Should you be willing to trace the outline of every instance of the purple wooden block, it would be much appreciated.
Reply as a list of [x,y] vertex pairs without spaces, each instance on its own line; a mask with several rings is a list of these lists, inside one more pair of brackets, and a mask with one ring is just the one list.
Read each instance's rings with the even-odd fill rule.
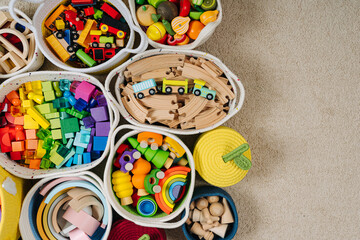
[[91,152],[93,143],[93,138],[95,134],[95,130],[96,132],[95,128],[92,128],[90,136],[90,140],[88,145],[87,148],[87,152]]
[[133,168],[133,164],[135,161],[135,160],[140,158],[141,156],[140,152],[139,152],[135,149],[130,152],[131,151],[124,151],[124,152],[121,156],[119,160],[120,166],[121,166],[120,170],[125,173],[126,173],[132,170]]
[[182,186],[178,185],[173,188],[173,192],[172,193],[175,198],[175,199],[179,199],[178,198],[181,192],[182,188]]
[[98,104],[98,106],[107,106],[107,101],[104,95],[99,95],[96,100],[97,100]]
[[107,136],[109,135],[110,127],[110,122],[96,122],[95,126],[96,130],[96,136]]
[[82,120],[84,124],[85,127],[87,128],[94,127],[96,122],[93,118],[94,117],[88,116],[82,119]]
[[108,121],[109,119],[108,111],[106,106],[102,106],[98,107],[90,109],[91,115],[96,122],[99,122]]

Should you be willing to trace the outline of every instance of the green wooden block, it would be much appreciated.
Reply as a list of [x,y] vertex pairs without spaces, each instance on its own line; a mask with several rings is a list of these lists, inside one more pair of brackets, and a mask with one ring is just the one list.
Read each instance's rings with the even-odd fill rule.
[[50,119],[51,129],[56,129],[61,128],[61,126],[60,119],[58,118],[54,118],[56,119]]
[[44,81],[46,82],[41,82],[42,87],[42,91],[45,92],[49,91],[53,91],[52,83],[49,81]]
[[45,118],[48,119],[50,119],[59,118],[60,116],[59,112],[53,112],[45,114]]
[[51,103],[43,103],[45,104],[36,105],[35,107],[38,112],[43,115],[51,113],[51,112],[53,109],[53,108]]
[[51,130],[52,136],[53,139],[55,140],[62,139],[62,133],[61,129],[54,129],[56,130]]
[[55,100],[55,95],[54,91],[47,91],[43,93],[44,95],[45,100],[46,102]]
[[57,165],[61,164],[64,159],[63,157],[56,152],[52,154],[50,158],[50,161],[54,163],[56,165]]
[[77,118],[68,118],[60,120],[61,122],[61,128],[65,135],[67,133],[71,133],[78,132],[80,130],[79,126],[79,122]]

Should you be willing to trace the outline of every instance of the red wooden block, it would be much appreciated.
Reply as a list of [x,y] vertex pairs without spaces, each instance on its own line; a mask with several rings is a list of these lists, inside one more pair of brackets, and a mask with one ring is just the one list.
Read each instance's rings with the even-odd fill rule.
[[21,160],[21,152],[10,152],[10,156],[11,160]]
[[105,3],[104,3],[101,8],[101,10],[105,12],[114,19],[116,20],[120,20],[121,16],[121,14],[111,6],[109,4]]
[[12,150],[11,142],[9,133],[5,133],[1,135],[0,134],[1,139],[0,140],[1,152],[5,153],[6,152],[11,152]]
[[85,8],[84,11],[86,16],[90,16],[95,14],[94,8],[92,7],[88,7],[90,8]]

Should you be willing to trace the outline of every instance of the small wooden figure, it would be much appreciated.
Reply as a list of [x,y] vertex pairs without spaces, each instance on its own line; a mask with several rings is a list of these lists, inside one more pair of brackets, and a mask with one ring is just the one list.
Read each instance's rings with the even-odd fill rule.
[[222,238],[225,238],[225,236],[228,226],[228,224],[222,224],[222,225],[209,229],[209,230]]
[[224,208],[222,204],[218,202],[217,202],[210,204],[209,210],[212,216],[221,217],[224,212]]
[[222,202],[224,207],[224,212],[222,216],[221,217],[221,224],[233,223],[234,221],[234,219],[229,205],[226,199],[224,197]]
[[201,198],[196,201],[196,206],[199,210],[203,210],[203,209],[208,207],[208,202],[205,198]]
[[191,232],[199,236],[201,236],[206,240],[212,240],[214,238],[214,234],[212,232],[208,231],[204,231],[199,223],[195,222],[190,230],[190,232]]
[[212,203],[219,202],[219,196],[208,196],[207,199],[210,204]]

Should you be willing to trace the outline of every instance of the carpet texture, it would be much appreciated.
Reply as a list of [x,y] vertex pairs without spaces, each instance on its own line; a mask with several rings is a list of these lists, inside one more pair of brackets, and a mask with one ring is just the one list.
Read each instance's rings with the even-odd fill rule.
[[[234,186],[226,188],[236,202],[239,216],[237,239],[360,239],[360,203],[359,188],[360,176],[358,172],[360,150],[359,146],[360,74],[359,62],[360,58],[360,1],[251,1],[223,0],[224,16],[223,21],[211,39],[198,49],[210,53],[220,58],[235,73],[241,78],[246,90],[246,99],[242,110],[226,124],[240,132],[248,141],[252,150],[253,167],[243,181]],[[36,10],[36,6],[21,1],[17,6],[31,16]],[[180,228],[172,231],[167,231],[168,239],[185,239]],[[46,62],[41,70],[56,69],[52,64]],[[192,147],[195,140],[193,137],[182,137]],[[95,169],[101,176],[104,164]],[[6,5],[9,1],[1,0],[1,5]],[[197,184],[207,184],[199,178]],[[104,80],[104,75],[98,78]]]

